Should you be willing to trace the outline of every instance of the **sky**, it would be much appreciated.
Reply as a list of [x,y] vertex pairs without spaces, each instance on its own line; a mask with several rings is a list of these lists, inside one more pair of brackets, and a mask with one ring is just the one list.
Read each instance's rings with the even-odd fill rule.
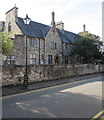
[[56,12],[55,13],[55,22],[57,22],[62,21],[64,24],[64,29],[71,32],[78,33],[83,31],[83,24],[87,25],[86,26],[86,31],[88,31],[93,34],[98,35],[102,38],[102,3],[104,0],[2,0],[2,3],[0,7],[0,21],[5,21],[5,13],[16,5],[19,9],[18,10],[18,16],[23,18],[28,14],[32,21],[34,21],[48,25],[50,25],[52,17],[51,16],[52,11]]

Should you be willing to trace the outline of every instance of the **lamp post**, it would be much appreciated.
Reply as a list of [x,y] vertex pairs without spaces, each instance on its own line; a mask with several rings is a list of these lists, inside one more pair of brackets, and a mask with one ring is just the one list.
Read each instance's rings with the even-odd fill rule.
[[27,68],[28,62],[27,55],[28,57],[27,50],[27,27],[30,21],[30,19],[27,14],[25,19],[24,17],[25,29],[26,33],[25,31],[26,41],[26,56],[25,61],[26,59],[25,64],[25,71],[23,85],[23,89],[27,89],[28,87],[28,77]]

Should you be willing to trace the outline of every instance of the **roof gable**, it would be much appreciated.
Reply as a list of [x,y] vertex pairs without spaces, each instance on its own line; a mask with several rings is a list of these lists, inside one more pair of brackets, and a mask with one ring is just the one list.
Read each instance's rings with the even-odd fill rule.
[[14,7],[5,13],[6,14],[10,12],[11,11],[16,8],[17,10],[18,8],[16,6]]

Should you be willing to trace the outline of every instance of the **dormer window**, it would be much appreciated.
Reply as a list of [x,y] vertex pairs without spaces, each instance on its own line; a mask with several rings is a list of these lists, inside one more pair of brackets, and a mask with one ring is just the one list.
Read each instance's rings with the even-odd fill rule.
[[11,32],[11,23],[9,21],[8,26],[8,32]]

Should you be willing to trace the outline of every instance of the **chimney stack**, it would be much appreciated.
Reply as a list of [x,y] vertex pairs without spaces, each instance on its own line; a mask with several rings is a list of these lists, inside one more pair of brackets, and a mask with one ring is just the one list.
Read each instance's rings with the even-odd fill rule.
[[52,12],[52,20],[51,25],[54,26],[55,26],[55,14],[56,13]]
[[84,23],[83,28],[83,32],[87,31],[86,30],[85,31],[86,27]]
[[62,30],[64,30],[64,23],[61,21],[56,23],[56,28],[58,28]]

